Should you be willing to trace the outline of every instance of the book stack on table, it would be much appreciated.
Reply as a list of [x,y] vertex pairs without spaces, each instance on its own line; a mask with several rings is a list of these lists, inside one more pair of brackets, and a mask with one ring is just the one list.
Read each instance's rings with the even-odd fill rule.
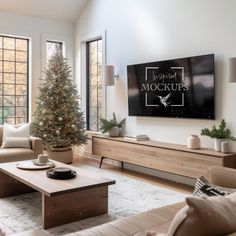
[[124,136],[124,139],[130,140],[141,141],[145,141],[149,140],[149,137],[147,135],[143,134],[139,135],[130,135]]

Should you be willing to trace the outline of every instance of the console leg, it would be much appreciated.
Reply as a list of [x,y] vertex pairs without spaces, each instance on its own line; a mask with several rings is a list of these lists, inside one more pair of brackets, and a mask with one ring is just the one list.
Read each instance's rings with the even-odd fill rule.
[[125,162],[121,161],[121,165],[122,171],[124,168],[124,163]]
[[99,168],[103,167],[102,166],[103,161],[105,157],[103,156],[102,155],[100,162]]

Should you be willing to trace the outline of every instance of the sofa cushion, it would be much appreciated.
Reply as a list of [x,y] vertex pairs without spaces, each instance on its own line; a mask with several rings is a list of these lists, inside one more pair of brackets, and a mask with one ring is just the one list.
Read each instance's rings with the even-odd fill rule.
[[28,138],[11,137],[6,137],[2,146],[2,148],[25,148],[30,149],[31,147],[30,143],[30,139]]
[[4,123],[3,130],[2,147],[4,147],[5,138],[8,137],[26,138],[29,138],[29,131],[30,125],[29,123],[18,125],[20,126],[13,126],[7,123]]
[[35,158],[35,154],[31,149],[19,148],[0,148],[0,163],[9,162],[19,161],[24,160],[34,159]]
[[177,236],[189,235],[194,236],[201,236],[212,235],[217,236],[226,235],[232,233],[236,231],[236,193],[231,194],[225,197],[217,196],[209,197],[205,199],[200,198],[196,198],[190,197],[185,199],[189,207],[187,214],[187,218],[183,222],[177,230],[174,235]]

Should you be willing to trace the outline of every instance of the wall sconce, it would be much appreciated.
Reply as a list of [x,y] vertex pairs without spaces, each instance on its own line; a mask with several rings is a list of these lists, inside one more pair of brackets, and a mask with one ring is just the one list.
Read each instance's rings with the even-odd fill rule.
[[107,86],[114,86],[115,84],[115,80],[118,79],[119,79],[119,75],[117,74],[115,74],[115,70],[114,65],[105,65],[104,68],[104,85]]
[[229,71],[228,69],[229,73],[229,82],[236,82],[236,58],[229,58],[229,69],[228,67]]

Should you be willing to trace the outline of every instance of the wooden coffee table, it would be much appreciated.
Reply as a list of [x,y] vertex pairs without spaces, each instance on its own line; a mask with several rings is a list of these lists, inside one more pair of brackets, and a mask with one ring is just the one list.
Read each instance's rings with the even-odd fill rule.
[[99,177],[94,174],[84,170],[78,169],[78,168],[55,161],[56,167],[67,167],[71,168],[77,172],[77,177],[69,180],[59,180],[51,179],[46,176],[46,170],[23,170],[16,167],[17,162],[1,163],[0,166],[0,197],[6,197],[37,191],[42,193],[42,212],[43,228],[45,229],[57,226],[90,217],[107,213],[108,209],[108,186],[115,183],[115,181],[108,179]]

